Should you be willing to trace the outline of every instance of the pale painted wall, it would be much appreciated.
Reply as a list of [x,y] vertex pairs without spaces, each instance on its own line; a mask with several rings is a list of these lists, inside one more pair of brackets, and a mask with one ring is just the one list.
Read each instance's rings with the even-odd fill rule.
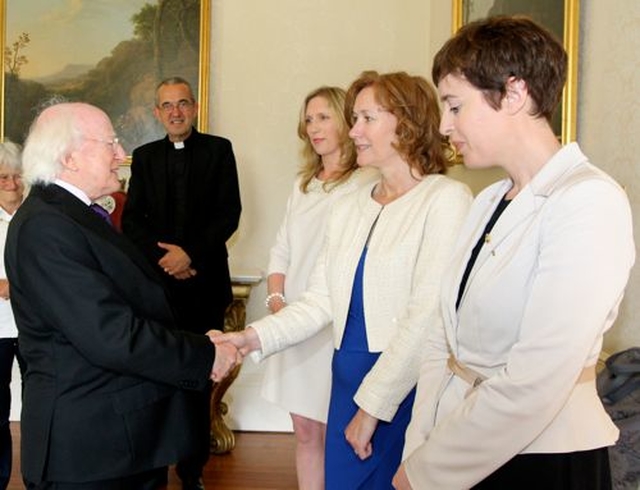
[[241,225],[232,245],[232,259],[245,265],[265,268],[270,246],[283,213],[287,195],[297,170],[299,146],[296,131],[299,106],[307,92],[322,84],[346,85],[365,69],[374,68],[383,71],[403,69],[426,74],[429,58],[428,22],[431,15],[428,2],[409,0],[394,2],[386,0],[325,0],[318,2],[295,0],[212,0],[212,26],[211,129],[232,138],[239,165],[243,206]]

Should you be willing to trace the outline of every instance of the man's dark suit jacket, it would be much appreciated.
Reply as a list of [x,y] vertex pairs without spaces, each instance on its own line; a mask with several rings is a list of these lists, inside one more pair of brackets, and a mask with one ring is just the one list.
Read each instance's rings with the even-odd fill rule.
[[27,363],[21,421],[22,475],[31,482],[50,481],[79,482],[116,478],[172,463],[190,454],[197,433],[188,414],[192,411],[194,391],[206,388],[214,357],[214,348],[206,337],[173,330],[175,322],[163,288],[155,272],[133,244],[90,210],[86,204],[58,185],[34,186],[12,220],[8,234],[5,257],[21,352]]
[[[152,142],[137,148],[132,154],[131,176],[122,221],[123,232],[131,238],[158,269],[171,292],[182,294],[175,300],[188,302],[188,309],[181,304],[175,305],[179,311],[187,309],[189,314],[181,328],[197,332],[204,332],[212,328],[222,328],[222,324],[213,324],[213,318],[221,318],[232,298],[226,242],[237,228],[241,210],[241,206],[235,158],[230,141],[220,137],[199,133],[194,128],[191,135],[184,141],[186,156],[186,220],[183,224],[185,239],[179,240],[175,236],[170,197],[172,182],[167,156],[174,146],[167,138]],[[197,275],[190,279],[180,281],[170,277],[159,269],[157,263],[165,252],[156,245],[159,241],[176,244],[182,247],[192,260],[191,267],[197,270]]]

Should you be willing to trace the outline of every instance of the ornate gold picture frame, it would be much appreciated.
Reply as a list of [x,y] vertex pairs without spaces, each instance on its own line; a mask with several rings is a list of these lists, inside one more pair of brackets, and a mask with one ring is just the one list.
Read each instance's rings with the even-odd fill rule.
[[0,85],[0,135],[19,143],[23,142],[30,124],[40,105],[53,96],[59,95],[67,99],[92,103],[108,113],[127,154],[141,144],[164,136],[164,132],[153,116],[154,94],[157,83],[166,77],[181,76],[192,84],[199,103],[198,130],[207,131],[210,42],[210,0],[115,0],[96,2],[74,2],[72,6],[67,0],[0,0],[0,46],[3,59],[3,69]]
[[562,40],[568,55],[568,67],[567,80],[563,93],[561,109],[553,120],[553,126],[559,139],[565,144],[576,139],[577,106],[578,60],[579,10],[579,0],[453,0],[453,32],[457,31],[460,27],[468,22],[487,16],[505,14],[523,14],[528,15],[552,31]]

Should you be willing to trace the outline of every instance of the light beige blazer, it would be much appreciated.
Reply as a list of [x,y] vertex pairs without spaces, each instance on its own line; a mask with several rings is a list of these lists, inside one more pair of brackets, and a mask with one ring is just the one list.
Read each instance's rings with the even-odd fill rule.
[[[621,186],[589,163],[575,143],[561,149],[507,207],[480,251],[457,312],[455,306],[460,281],[471,252],[493,211],[512,184],[508,180],[491,185],[476,198],[460,237],[451,266],[443,281],[444,326],[430,337],[418,387],[412,422],[408,429],[404,455],[407,474],[414,489],[460,489],[472,487],[518,453],[547,453],[579,451],[611,445],[616,441],[619,432],[602,407],[593,382],[575,383],[584,367],[596,364],[604,335],[615,320],[635,255],[630,206]],[[469,385],[445,368],[449,353],[489,379],[470,392]]]

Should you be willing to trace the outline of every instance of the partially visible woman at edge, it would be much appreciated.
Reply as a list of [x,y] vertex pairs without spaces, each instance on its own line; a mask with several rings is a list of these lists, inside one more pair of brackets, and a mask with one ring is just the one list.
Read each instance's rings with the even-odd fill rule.
[[284,349],[314,335],[332,323],[333,338],[332,383],[325,446],[325,482],[327,490],[388,490],[400,460],[428,330],[442,323],[440,304],[440,282],[452,247],[472,198],[466,186],[443,175],[446,171],[446,141],[438,132],[440,109],[435,91],[424,78],[402,72],[383,74],[364,72],[348,89],[344,112],[351,117],[350,135],[356,147],[358,166],[378,169],[381,178],[341,198],[330,208],[323,245],[304,292],[298,300],[275,314],[253,323],[242,332],[219,335],[214,342],[231,341],[245,354],[253,350],[258,358]]
[[0,489],[4,490],[8,486],[11,474],[13,451],[9,419],[11,406],[11,383],[13,360],[17,359],[21,374],[24,370],[24,363],[18,349],[18,334],[12,310],[10,299],[10,287],[5,269],[4,254],[5,243],[9,224],[17,209],[22,203],[24,195],[24,186],[22,180],[22,168],[20,147],[6,139],[0,146]]
[[459,150],[468,168],[501,167],[508,177],[484,189],[474,201],[442,282],[444,324],[429,337],[405,450],[404,462],[394,480],[396,489],[481,489],[608,490],[612,486],[607,447],[614,444],[619,434],[596,392],[595,368],[603,343],[603,336],[615,321],[635,256],[631,212],[625,191],[609,176],[590,162],[575,141],[562,147],[549,121],[562,95],[568,60],[561,43],[549,32],[525,16],[487,18],[466,25],[440,49],[433,62],[432,78],[445,105],[440,129]]
[[[285,215],[271,251],[268,269],[266,307],[275,314],[289,302],[295,301],[307,287],[307,280],[320,250],[328,208],[338,197],[355,190],[360,185],[375,178],[376,172],[358,169],[354,146],[348,135],[349,128],[344,115],[345,92],[342,88],[324,86],[314,90],[306,96],[300,111],[297,133],[303,144],[302,154],[303,164],[288,200]],[[262,390],[263,397],[287,410],[290,414],[296,438],[296,462],[298,485],[301,490],[324,490],[324,451],[326,423],[330,390],[332,343],[331,329],[325,329],[294,348],[278,353],[267,360]]]

